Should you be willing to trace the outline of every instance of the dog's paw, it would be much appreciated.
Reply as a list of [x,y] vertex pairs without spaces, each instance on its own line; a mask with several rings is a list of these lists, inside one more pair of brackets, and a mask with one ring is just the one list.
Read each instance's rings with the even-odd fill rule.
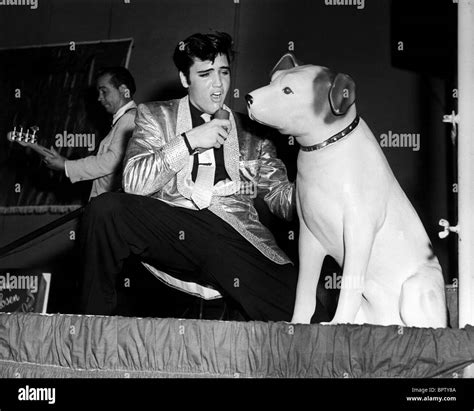
[[329,322],[321,322],[317,324],[324,325],[336,325],[340,324],[339,322],[331,321]]
[[310,324],[310,321],[311,317],[307,318],[306,318],[299,316],[293,316],[293,317],[290,322],[293,324]]

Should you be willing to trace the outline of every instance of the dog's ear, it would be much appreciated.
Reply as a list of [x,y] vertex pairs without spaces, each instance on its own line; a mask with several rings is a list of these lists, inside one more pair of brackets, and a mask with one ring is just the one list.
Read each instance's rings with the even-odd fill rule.
[[272,78],[274,74],[278,71],[290,69],[296,67],[300,65],[300,63],[292,53],[285,53],[287,54],[283,55],[271,71],[270,76]]
[[342,73],[338,73],[335,78],[329,92],[329,99],[332,111],[334,115],[338,116],[346,114],[352,104],[354,104],[356,99],[356,88],[354,80],[349,76]]

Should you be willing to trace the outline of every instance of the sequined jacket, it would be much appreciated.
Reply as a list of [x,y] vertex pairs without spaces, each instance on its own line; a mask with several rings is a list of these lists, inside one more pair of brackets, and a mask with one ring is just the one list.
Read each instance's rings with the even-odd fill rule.
[[[288,179],[285,165],[276,155],[276,150],[272,142],[265,135],[271,130],[252,121],[242,114],[231,112],[230,119],[232,128],[224,145],[224,157],[226,170],[236,188],[234,194],[213,196],[209,210],[228,223],[268,258],[279,264],[285,264],[291,261],[277,245],[272,233],[259,220],[253,201],[257,195],[262,197],[272,213],[289,221],[295,213],[295,187]],[[190,200],[193,184],[190,178],[193,159],[188,150],[181,134],[191,129],[192,125],[188,96],[181,99],[159,102],[153,102],[139,105],[135,122],[136,126],[125,155],[123,182],[125,192],[134,194],[150,196],[175,206],[195,208],[194,203]]]

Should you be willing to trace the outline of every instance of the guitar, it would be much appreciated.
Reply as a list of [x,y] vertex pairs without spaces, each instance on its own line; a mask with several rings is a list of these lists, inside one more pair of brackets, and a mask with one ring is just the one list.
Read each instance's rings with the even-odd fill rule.
[[23,127],[22,126],[18,132],[15,128],[7,134],[7,139],[12,142],[15,142],[25,147],[29,147],[35,151],[39,154],[43,156],[54,155],[51,151],[45,147],[37,143],[37,138],[36,134],[39,129],[37,126],[31,127],[31,134],[29,129],[25,132],[23,132]]

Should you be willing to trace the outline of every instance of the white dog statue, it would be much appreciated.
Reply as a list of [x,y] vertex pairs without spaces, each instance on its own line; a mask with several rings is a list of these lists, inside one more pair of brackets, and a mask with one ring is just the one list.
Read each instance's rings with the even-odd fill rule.
[[327,68],[313,65],[299,65],[293,55],[285,54],[273,70],[270,84],[246,95],[249,114],[252,119],[278,129],[282,134],[294,136],[300,145],[297,163],[297,206],[300,225],[299,248],[300,267],[293,318],[293,323],[309,323],[316,308],[316,289],[325,255],[331,255],[343,269],[340,295],[335,315],[330,324],[346,323],[413,326],[420,327],[446,327],[447,316],[444,281],[442,271],[422,222],[395,177],[377,141],[366,123],[358,116],[355,103],[355,83],[348,75],[334,73]]

